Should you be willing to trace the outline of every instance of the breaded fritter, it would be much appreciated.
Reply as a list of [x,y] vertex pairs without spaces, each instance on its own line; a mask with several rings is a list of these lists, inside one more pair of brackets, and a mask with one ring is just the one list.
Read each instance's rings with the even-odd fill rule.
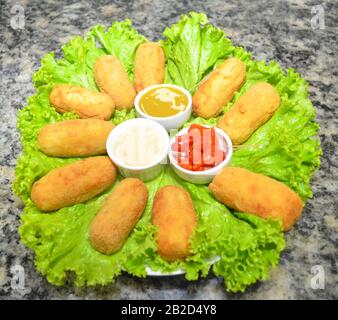
[[109,158],[105,156],[99,156],[80,160],[60,168],[54,169],[33,184],[31,192],[31,198],[37,207],[42,211],[54,211],[64,207],[87,201],[100,193],[109,187],[115,181],[116,175],[116,171],[115,167]]
[[193,95],[192,102],[193,110],[195,114],[204,118],[209,118],[217,116],[232,98],[242,85],[246,77],[246,65],[240,60],[236,58],[229,58],[217,66],[215,70],[213,71],[204,79],[199,87]]
[[133,107],[136,94],[133,86],[130,81],[122,63],[114,56],[110,55],[105,55],[98,58],[95,63],[94,68],[94,76],[96,83],[100,89],[102,91],[108,94],[113,98],[115,105],[117,109],[130,109]]
[[158,190],[154,198],[152,213],[152,222],[158,229],[156,236],[157,246],[158,252],[161,257],[169,261],[172,261],[185,258],[190,255],[190,249],[189,240],[195,227],[197,226],[198,221],[191,198],[188,192],[182,188],[174,186],[165,186]]
[[51,105],[60,113],[73,112],[77,114],[81,118],[91,118],[104,120],[108,120],[113,114],[115,107],[113,99],[108,95],[104,93],[92,91],[78,86],[65,84],[58,84],[53,87],[49,97]]
[[141,180],[134,178],[126,178],[120,182],[106,200],[103,206],[90,225],[89,234],[90,241],[93,248],[102,253],[108,255],[120,250],[128,236],[140,218],[144,210],[147,203],[148,195],[147,187]]
[[285,231],[289,230],[299,218],[301,214],[303,205],[301,198],[291,189],[283,183],[263,175],[255,173],[245,169],[237,167],[225,167],[213,180],[209,185],[209,188],[217,200],[238,211],[250,213],[257,215],[263,218],[268,218],[281,219]]
[[97,155],[106,154],[106,141],[109,134],[115,126],[112,122],[95,119],[76,119],[74,120],[68,120],[44,126],[40,131],[38,137],[38,145],[40,150],[48,156],[59,157],[79,157]]
[[264,124],[272,116],[279,106],[280,102],[280,98],[277,91],[272,85],[263,82],[254,85],[237,100],[228,112],[225,113],[218,123],[218,127],[224,130],[230,137],[234,144],[240,144],[246,141],[254,131]]
[[140,45],[137,50],[135,56],[134,79],[134,86],[136,91],[139,92],[149,86],[163,83],[164,79],[165,58],[164,53],[162,48],[159,44],[151,42],[147,42]]

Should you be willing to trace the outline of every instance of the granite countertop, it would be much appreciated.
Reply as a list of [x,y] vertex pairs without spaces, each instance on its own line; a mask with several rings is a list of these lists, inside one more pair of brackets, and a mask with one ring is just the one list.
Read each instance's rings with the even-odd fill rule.
[[[336,61],[337,43],[337,10],[336,1],[313,1],[301,0],[279,1],[258,0],[254,1],[219,0],[211,1],[138,0],[134,1],[72,1],[2,0],[1,45],[0,164],[0,299],[64,299],[104,298],[113,299],[153,299],[157,298],[198,299],[338,299],[337,251],[338,245],[338,111],[337,65]],[[50,285],[45,278],[35,271],[33,253],[20,243],[18,232],[22,207],[20,200],[11,191],[15,165],[21,149],[16,125],[17,111],[26,104],[26,98],[34,92],[30,76],[39,68],[40,59],[49,51],[60,52],[60,47],[75,35],[82,35],[96,24],[110,25],[113,20],[123,20],[128,17],[132,19],[135,27],[150,39],[158,39],[165,27],[177,21],[180,14],[187,13],[191,10],[205,12],[213,23],[226,31],[234,43],[252,51],[255,59],[275,59],[285,68],[292,67],[310,82],[309,93],[317,111],[317,120],[321,126],[319,133],[323,149],[321,166],[312,179],[314,198],[307,202],[302,218],[292,230],[286,234],[287,248],[282,254],[280,265],[272,271],[270,280],[256,284],[242,294],[227,294],[224,290],[222,279],[211,276],[196,282],[187,282],[182,276],[140,279],[125,275],[119,277],[115,284],[105,288],[79,289],[67,286],[61,288]],[[323,270],[325,277],[325,288],[313,287],[313,275]],[[18,289],[16,272],[24,272],[23,289]],[[20,20],[20,12],[25,15]]]

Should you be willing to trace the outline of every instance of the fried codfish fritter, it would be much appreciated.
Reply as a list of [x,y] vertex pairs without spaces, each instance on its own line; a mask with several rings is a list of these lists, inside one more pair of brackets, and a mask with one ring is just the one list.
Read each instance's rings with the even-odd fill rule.
[[195,114],[204,118],[208,118],[217,116],[221,112],[222,108],[228,103],[239,89],[245,80],[246,76],[246,66],[242,61],[236,58],[229,58],[217,66],[215,70],[211,72],[201,84],[194,94],[192,100],[193,110]]
[[271,85],[267,83],[259,83],[254,85],[236,101],[230,110],[224,114],[218,123],[218,127],[224,130],[230,137],[234,144],[241,144],[249,138],[253,132],[265,123],[272,116],[279,106],[280,102],[280,98],[275,88]]
[[151,42],[147,42],[140,45],[137,50],[135,56],[134,79],[134,86],[137,92],[139,92],[149,86],[163,83],[164,79],[165,56],[163,50],[159,44]]
[[98,156],[80,160],[60,168],[54,169],[33,184],[31,192],[31,198],[37,207],[43,211],[54,211],[64,207],[87,201],[100,193],[106,189],[115,181],[116,175],[116,171],[115,167],[109,158],[105,156]]
[[285,231],[289,230],[298,219],[300,217],[303,205],[302,201],[298,195],[286,185],[278,181],[263,175],[251,172],[245,169],[236,167],[226,167],[213,180],[209,185],[209,188],[217,200],[238,211],[251,213],[259,216],[263,218],[277,218],[282,220]]
[[185,258],[190,255],[189,244],[189,239],[194,229],[197,225],[197,217],[194,210],[192,201],[188,192],[181,188],[174,186],[165,186],[158,190],[154,198],[152,213],[152,222],[158,229],[156,236],[157,246],[158,252],[161,257],[169,261],[172,261]]
[[109,134],[115,126],[112,122],[95,119],[77,119],[75,120],[68,120],[44,126],[40,131],[38,137],[38,145],[40,150],[48,156],[61,157],[79,157],[97,155],[106,154],[106,141]]
[[49,97],[51,105],[60,113],[73,112],[77,114],[81,118],[92,118],[104,120],[108,120],[113,114],[115,107],[113,99],[108,95],[104,93],[92,91],[78,86],[65,84],[58,84],[53,87]]
[[108,94],[114,99],[115,105],[117,109],[131,109],[133,106],[136,93],[121,62],[114,56],[110,55],[106,55],[98,58],[95,63],[94,68],[94,76],[96,83],[100,89],[102,91]]
[[126,239],[140,218],[145,208],[147,202],[148,194],[146,186],[141,180],[134,178],[126,178],[119,183],[111,194],[106,200],[102,208],[92,222],[89,229],[89,236],[92,247],[101,253],[109,255],[119,250],[123,245]]

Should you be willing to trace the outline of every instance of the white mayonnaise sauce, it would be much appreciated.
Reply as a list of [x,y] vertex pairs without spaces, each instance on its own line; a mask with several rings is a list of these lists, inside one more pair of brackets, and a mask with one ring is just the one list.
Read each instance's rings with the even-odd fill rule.
[[137,123],[130,127],[117,138],[113,147],[113,151],[117,160],[122,164],[132,166],[146,166],[154,163],[164,152],[164,145],[160,133],[150,125],[141,123]]

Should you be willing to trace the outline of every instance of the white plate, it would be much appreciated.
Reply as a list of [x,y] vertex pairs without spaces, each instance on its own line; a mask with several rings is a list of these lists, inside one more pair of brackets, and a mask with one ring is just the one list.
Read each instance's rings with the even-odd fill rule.
[[[151,268],[147,267],[146,266],[146,271],[148,276],[173,276],[185,274],[185,270],[183,269],[178,269],[174,271],[169,273],[165,273],[158,271],[153,271]],[[216,257],[209,260],[208,262],[211,266],[212,265],[221,259],[219,258],[221,257],[217,256]]]

